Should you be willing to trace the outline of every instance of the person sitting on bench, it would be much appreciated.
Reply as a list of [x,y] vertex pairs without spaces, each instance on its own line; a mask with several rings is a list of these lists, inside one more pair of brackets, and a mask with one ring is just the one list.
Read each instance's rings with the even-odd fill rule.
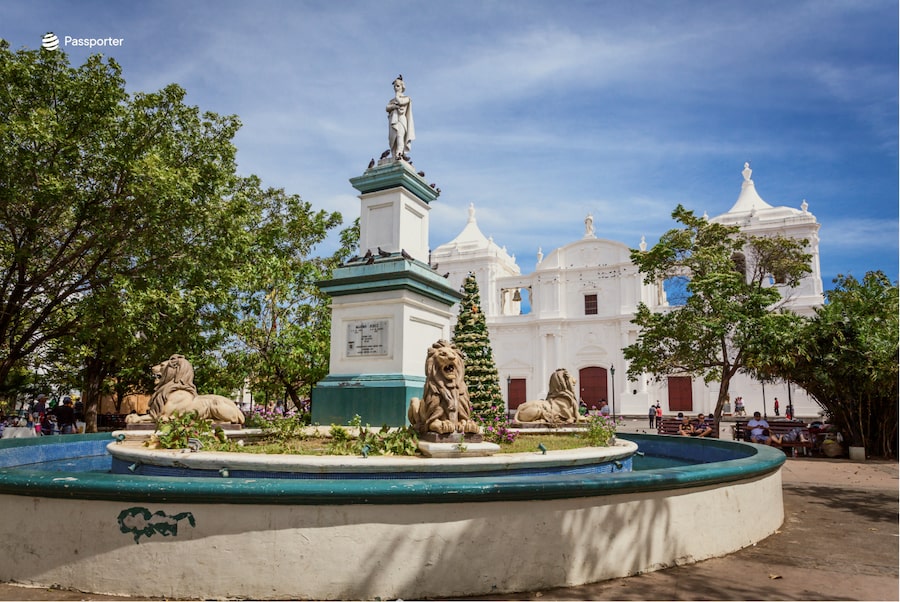
[[682,421],[679,425],[679,435],[686,436],[693,436],[694,430],[693,425],[690,420],[687,416],[682,416]]
[[802,427],[795,427],[783,435],[771,434],[770,438],[773,443],[777,445],[781,445],[784,443],[791,443],[795,442],[806,443],[810,441],[805,435]]
[[712,426],[707,422],[703,413],[699,413],[697,419],[693,423],[693,431],[692,436],[703,437],[707,437],[711,435],[713,431]]
[[747,428],[751,428],[750,439],[751,442],[769,445],[771,441],[771,437],[769,435],[769,425],[767,421],[761,418],[761,415],[758,411],[753,413],[753,418],[747,424]]

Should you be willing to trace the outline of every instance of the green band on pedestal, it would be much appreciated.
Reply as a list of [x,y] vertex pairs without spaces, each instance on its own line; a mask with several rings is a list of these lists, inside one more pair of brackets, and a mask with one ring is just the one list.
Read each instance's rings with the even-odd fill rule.
[[360,374],[358,375],[329,375],[314,387],[312,393],[311,421],[315,424],[323,425],[336,424],[348,424],[357,414],[361,419],[361,423],[376,426],[404,426],[408,423],[406,414],[410,398],[422,396],[424,388],[424,377],[399,374]]
[[429,186],[423,178],[413,171],[413,168],[403,161],[397,161],[368,169],[363,175],[350,179],[350,183],[361,193],[369,193],[399,187],[403,187],[425,203],[429,203],[437,198],[439,194],[435,189]]

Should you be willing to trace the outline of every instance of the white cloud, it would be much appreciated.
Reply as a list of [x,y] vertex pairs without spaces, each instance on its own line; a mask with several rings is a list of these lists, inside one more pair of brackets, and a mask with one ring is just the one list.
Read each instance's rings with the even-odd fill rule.
[[821,226],[819,236],[822,245],[839,252],[850,252],[874,255],[889,252],[896,256],[898,248],[898,221],[896,217],[886,216],[882,218],[854,218],[832,219]]

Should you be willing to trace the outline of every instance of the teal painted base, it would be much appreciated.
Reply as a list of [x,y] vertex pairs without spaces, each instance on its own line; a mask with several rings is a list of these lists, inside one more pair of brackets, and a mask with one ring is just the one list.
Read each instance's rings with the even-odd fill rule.
[[404,426],[408,424],[407,413],[410,398],[422,396],[424,388],[424,377],[395,374],[390,375],[330,375],[321,381],[313,388],[312,395],[311,419],[313,424],[323,425],[338,424],[347,425],[357,414],[361,417],[363,425],[368,424],[374,427],[387,426]]

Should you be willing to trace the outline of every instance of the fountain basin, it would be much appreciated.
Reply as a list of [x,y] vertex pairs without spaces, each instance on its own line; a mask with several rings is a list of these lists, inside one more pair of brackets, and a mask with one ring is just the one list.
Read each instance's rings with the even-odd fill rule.
[[[752,444],[648,435],[627,435],[647,457],[677,458],[691,465],[611,474],[422,477],[397,479],[314,479],[157,477],[109,474],[108,435],[86,435],[0,441],[0,534],[6,544],[0,554],[0,579],[44,586],[55,584],[91,592],[134,596],[343,599],[447,597],[533,590],[587,583],[720,556],[753,544],[774,532],[783,522],[780,469],[785,456],[777,450]],[[100,467],[105,460],[107,469],[66,470],[66,463],[91,462]],[[35,469],[33,462],[60,462],[59,472]]]
[[224,472],[230,478],[350,479],[497,478],[516,476],[544,477],[570,475],[584,475],[630,471],[632,467],[632,457],[638,448],[637,443],[621,440],[611,447],[591,447],[571,450],[464,457],[446,458],[442,457],[428,458],[405,456],[368,456],[263,455],[250,453],[192,452],[181,450],[147,449],[140,440],[109,443],[107,450],[112,457],[112,473],[150,476],[222,478]]

